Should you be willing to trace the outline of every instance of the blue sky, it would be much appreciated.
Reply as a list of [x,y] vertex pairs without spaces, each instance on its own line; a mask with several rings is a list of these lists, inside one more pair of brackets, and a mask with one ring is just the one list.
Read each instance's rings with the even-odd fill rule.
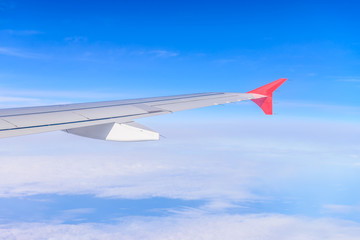
[[166,136],[157,142],[119,143],[92,140],[57,132],[0,140],[0,239],[30,239],[76,237],[80,239],[207,239],[339,239],[356,239],[360,232],[360,195],[358,184],[360,179],[359,120],[360,59],[359,4],[355,1],[304,1],[300,3],[285,1],[253,1],[249,3],[238,1],[100,1],[20,1],[2,0],[0,4],[0,107],[12,107],[107,100],[213,91],[231,91],[246,92],[279,78],[290,79],[275,94],[275,116],[265,116],[254,103],[246,102],[193,110],[138,121]]

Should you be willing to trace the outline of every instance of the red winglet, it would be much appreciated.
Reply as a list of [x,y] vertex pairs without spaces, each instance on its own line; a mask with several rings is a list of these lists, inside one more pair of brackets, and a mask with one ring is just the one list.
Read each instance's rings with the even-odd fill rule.
[[252,101],[256,103],[264,112],[264,113],[268,115],[272,115],[273,112],[272,107],[272,96],[274,91],[288,79],[282,78],[275,81],[258,88],[248,92],[246,93],[252,93],[267,96],[262,98],[252,99]]

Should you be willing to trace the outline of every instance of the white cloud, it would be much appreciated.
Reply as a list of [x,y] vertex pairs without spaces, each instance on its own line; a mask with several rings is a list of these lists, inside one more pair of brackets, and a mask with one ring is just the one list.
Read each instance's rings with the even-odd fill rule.
[[352,83],[350,82],[356,83],[360,82],[360,77],[358,76],[337,76],[335,77],[336,81],[343,82],[348,82]]
[[[169,138],[159,142],[127,143],[108,142],[82,138],[64,133],[51,133],[14,138],[2,139],[0,149],[0,197],[7,197],[50,193],[65,194],[93,194],[99,197],[142,198],[154,196],[187,199],[203,199],[213,201],[208,208],[218,209],[232,207],[232,203],[243,200],[257,200],[268,196],[263,194],[283,188],[295,188],[309,182],[324,178],[333,181],[331,176],[337,173],[337,181],[357,176],[359,169],[353,166],[358,160],[348,156],[360,154],[358,146],[360,129],[354,125],[348,124],[305,123],[270,120],[266,118],[259,120],[232,119],[233,124],[214,120],[206,124],[203,121],[188,123],[179,115],[180,119],[178,123],[171,122],[171,116],[149,120],[147,125],[165,134]],[[169,121],[166,125],[164,120]]]
[[73,43],[77,43],[86,42],[88,39],[86,37],[82,36],[70,36],[72,37],[67,37],[63,39],[67,42]]
[[34,30],[20,30],[8,29],[4,29],[6,30],[2,30],[0,31],[6,33],[10,35],[23,36],[28,36],[42,34],[42,32]]
[[217,59],[219,60],[215,60],[214,62],[220,65],[224,65],[229,63],[233,63],[237,61],[236,59]]
[[179,53],[171,51],[165,50],[152,50],[150,51],[149,52],[149,53],[155,55],[157,57],[161,57],[166,58],[171,57],[175,57],[179,55]]
[[[164,58],[175,57],[179,55],[179,53],[178,52],[161,49],[150,50],[148,49],[137,49],[139,50],[134,50],[130,52],[130,55],[139,56],[153,56],[159,58]],[[131,49],[126,50],[126,49],[124,50],[128,51]]]
[[341,79],[337,81],[346,82],[350,82],[359,83],[360,82],[360,78],[350,78],[346,79]]
[[335,213],[344,214],[348,214],[358,212],[360,212],[360,206],[358,205],[352,205],[334,204],[326,204],[323,206],[323,210],[326,212]]
[[80,102],[123,99],[134,97],[134,96],[127,94],[123,94],[107,92],[103,91],[103,92],[98,91],[96,92],[92,91],[80,90],[76,91],[54,90],[46,90],[24,89],[16,89],[4,88],[0,87],[1,96],[0,99],[0,108],[11,107],[19,107],[34,106],[45,105],[62,104]]
[[110,239],[129,240],[134,239],[163,240],[180,239],[184,240],[191,239],[223,240],[234,239],[261,240],[320,240],[324,239],[331,240],[357,240],[360,233],[360,224],[348,221],[343,221],[327,219],[315,219],[300,217],[277,215],[207,215],[185,216],[178,215],[171,217],[149,217],[125,218],[118,223],[112,225],[93,223],[74,225],[67,224],[35,223],[17,223],[4,225],[0,225],[0,239],[9,240],[15,239],[20,240],[24,239],[28,240],[39,239],[77,239],[81,240],[94,239]]
[[307,109],[311,108],[321,110],[326,110],[333,113],[339,114],[340,111],[342,114],[351,112],[352,113],[359,113],[360,111],[360,107],[358,106],[354,106],[335,104],[331,104],[321,103],[311,102],[289,101],[284,101],[282,102],[281,103],[282,107],[290,107],[294,109],[298,110],[298,108],[302,108]]
[[37,101],[39,100],[37,99],[32,98],[20,97],[14,97],[0,96],[0,101],[1,103],[8,102],[13,102],[11,103],[18,102],[27,102],[32,101],[30,102]]
[[[305,189],[319,184],[318,180],[326,182],[326,186],[336,195],[336,186],[342,178],[346,179],[347,188],[358,187],[359,169],[353,166],[358,160],[351,157],[352,154],[359,155],[359,138],[360,128],[356,124],[324,122],[299,122],[280,119],[232,119],[228,122],[210,118],[205,124],[200,118],[186,120],[180,116],[149,119],[148,124],[155,129],[162,130],[168,137],[165,141],[140,143],[119,143],[91,140],[61,133],[52,133],[0,140],[0,197],[10,197],[47,193],[66,194],[93,194],[99,197],[133,198],[160,197],[206,200],[206,204],[198,208],[190,208],[171,210],[168,217],[131,217],[121,218],[115,225],[94,223],[71,225],[58,223],[76,217],[80,214],[94,213],[92,208],[63,211],[55,223],[13,223],[0,226],[0,239],[104,239],[241,239],[260,240],[357,239],[360,233],[360,225],[354,222],[278,215],[227,215],[227,209],[239,208],[238,201],[248,201],[265,200],[280,191],[282,195],[287,195],[287,189]],[[322,210],[334,213],[348,213],[348,207],[326,204]],[[255,195],[253,189],[258,190]]]
[[[2,167],[0,171],[0,196],[5,197],[46,193],[75,194],[88,193],[103,197],[139,198],[157,196],[188,199],[209,198],[216,196],[234,199],[245,199],[254,197],[244,187],[252,184],[250,180],[255,174],[255,170],[245,169],[246,164],[240,164],[234,168],[229,168],[229,162],[220,166],[222,161],[213,159],[194,159],[180,158],[157,154],[152,159],[146,156],[146,150],[143,155],[127,151],[122,153],[119,152],[112,156],[103,152],[103,157],[97,154],[93,156],[85,153],[72,155],[58,153],[58,156],[35,155],[37,156],[13,156],[1,157]],[[84,141],[76,137],[64,141]],[[160,151],[162,147],[154,147]],[[54,133],[53,138],[59,138]],[[88,147],[82,146],[83,151]],[[244,170],[239,169],[244,165]],[[47,148],[45,142],[43,147]]]
[[6,47],[0,47],[0,55],[4,55],[8,56],[24,58],[30,58],[35,59],[44,58],[45,56],[41,54],[33,53],[18,49]]

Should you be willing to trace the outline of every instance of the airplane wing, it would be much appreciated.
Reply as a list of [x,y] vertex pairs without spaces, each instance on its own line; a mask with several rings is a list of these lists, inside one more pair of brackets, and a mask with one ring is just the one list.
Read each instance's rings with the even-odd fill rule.
[[261,107],[265,114],[272,115],[272,93],[288,79],[278,79],[278,80],[246,93],[234,93],[216,92],[159,97],[112,101],[47,106],[1,109],[0,112],[0,138],[24,135],[52,131],[61,130],[81,136],[104,140],[121,141],[135,141],[158,140],[160,134],[133,121],[135,119],[171,113],[173,112],[216,105],[241,101],[246,100],[251,100]]

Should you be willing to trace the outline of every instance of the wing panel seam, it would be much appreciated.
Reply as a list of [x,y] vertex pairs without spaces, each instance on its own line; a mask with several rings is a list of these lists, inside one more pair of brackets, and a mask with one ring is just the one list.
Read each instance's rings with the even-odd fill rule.
[[[50,124],[36,125],[32,126],[20,127],[4,129],[0,129],[0,132],[11,131],[25,129],[37,128],[44,127],[57,126],[70,124],[83,123],[89,122],[106,120],[122,118],[138,116],[145,115],[149,114],[147,113],[142,113],[140,114],[136,114],[117,116],[104,118],[94,119],[85,120],[69,122],[58,123]],[[165,113],[168,113],[164,111],[162,111]],[[12,125],[14,125],[13,123]]]

